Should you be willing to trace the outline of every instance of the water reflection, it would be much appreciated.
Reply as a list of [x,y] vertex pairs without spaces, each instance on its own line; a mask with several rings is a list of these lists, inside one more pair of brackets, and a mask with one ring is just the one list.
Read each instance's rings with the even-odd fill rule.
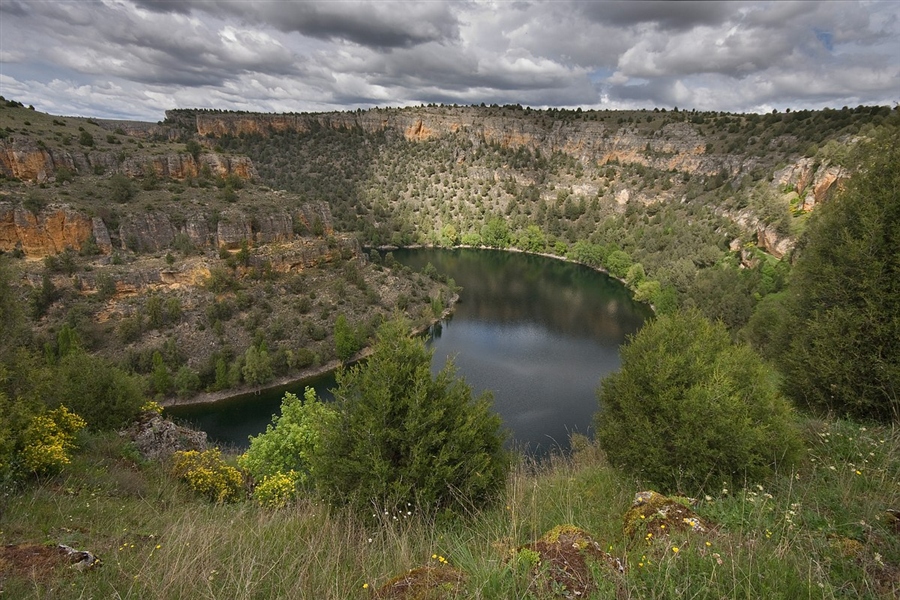
[[[451,318],[432,327],[429,343],[435,352],[432,368],[436,373],[450,357],[475,392],[493,391],[494,406],[511,434],[511,443],[539,456],[554,447],[566,448],[571,431],[588,433],[597,405],[595,391],[601,378],[619,367],[618,347],[628,335],[636,331],[650,314],[646,307],[633,302],[628,292],[618,282],[584,267],[536,256],[493,250],[395,250],[394,259],[419,271],[429,262],[463,287],[461,301]],[[195,423],[217,442],[247,446],[247,436],[263,432],[273,413],[278,411],[283,389],[269,394],[234,399],[218,406],[180,407],[170,412]],[[313,382],[320,395],[330,398],[328,390],[334,387],[333,375]],[[303,384],[290,389],[302,394]]]
[[452,318],[430,342],[435,351],[433,370],[437,371],[452,357],[459,371],[476,392],[493,391],[494,405],[512,434],[516,444],[539,456],[554,447],[566,448],[571,431],[589,434],[592,417],[597,408],[595,391],[601,378],[619,367],[618,348],[628,335],[636,331],[650,314],[647,307],[634,303],[626,289],[615,281],[588,268],[542,257],[497,251],[421,249],[394,251],[394,259],[419,271],[429,262],[463,287],[462,299]]

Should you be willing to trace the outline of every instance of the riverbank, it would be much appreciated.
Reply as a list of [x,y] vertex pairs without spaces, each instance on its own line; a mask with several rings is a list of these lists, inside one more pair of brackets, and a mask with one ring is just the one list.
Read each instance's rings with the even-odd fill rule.
[[[164,399],[159,404],[165,408],[180,406],[186,406],[212,404],[239,398],[292,388],[333,372],[345,365],[351,365],[370,356],[372,352],[371,346],[367,346],[359,351],[349,360],[345,362],[335,360],[316,366],[304,369],[294,374],[274,379],[264,384],[253,386],[244,386],[211,392],[205,392],[182,398],[178,397]],[[459,294],[454,294],[450,299],[447,306],[440,316],[428,323],[415,328],[411,331],[410,335],[415,336],[421,335],[438,323],[450,316],[459,300]]]
[[[335,371],[344,364],[352,364],[368,357],[371,353],[370,346],[361,350],[346,363],[336,360],[302,370],[294,374],[278,378],[261,385],[253,386],[245,386],[212,392],[205,392],[183,398],[177,397],[164,399],[160,404],[164,407],[184,406],[210,404],[291,388],[316,379]],[[602,267],[594,266],[559,255],[545,252],[533,252],[514,247],[502,248],[490,248],[460,244],[449,248],[430,244],[415,244],[402,247],[389,245],[373,247],[363,247],[364,252],[373,249],[382,252],[391,252],[397,250],[437,249],[448,250],[466,249],[483,250],[496,250],[513,253],[532,255],[583,266],[619,282],[628,289],[626,280],[612,274]],[[420,335],[437,323],[451,315],[460,296],[456,293],[450,300],[449,305],[440,316],[429,323],[413,330],[410,335]],[[647,303],[654,315],[657,310],[652,303]]]

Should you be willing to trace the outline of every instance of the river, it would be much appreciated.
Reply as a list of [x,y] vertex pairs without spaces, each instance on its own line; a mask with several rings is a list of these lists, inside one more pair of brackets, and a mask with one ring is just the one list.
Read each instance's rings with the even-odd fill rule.
[[[618,348],[652,313],[648,307],[633,301],[629,292],[617,281],[586,267],[541,256],[501,251],[466,249],[405,249],[392,252],[397,261],[419,271],[429,262],[461,286],[460,300],[452,316],[434,327],[427,342],[434,351],[432,370],[438,372],[452,356],[459,375],[464,377],[476,394],[492,391],[495,410],[500,414],[514,448],[539,456],[553,449],[567,449],[570,432],[591,433],[592,418],[598,407],[595,393],[601,378],[620,367]],[[211,405],[181,406],[168,409],[169,413],[192,422],[216,442],[241,447],[247,445],[247,436],[261,433],[278,410],[283,389],[256,396],[236,398]],[[323,398],[330,399],[335,378],[329,375],[290,389],[300,394],[304,385],[312,384]]]

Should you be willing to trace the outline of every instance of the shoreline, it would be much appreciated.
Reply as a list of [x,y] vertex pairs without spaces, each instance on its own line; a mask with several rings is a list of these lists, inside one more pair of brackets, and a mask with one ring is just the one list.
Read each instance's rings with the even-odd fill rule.
[[[205,392],[186,398],[169,398],[159,403],[163,408],[209,404],[213,404],[241,397],[248,396],[301,384],[335,371],[345,364],[351,365],[370,356],[372,352],[372,346],[366,346],[345,363],[335,360],[318,366],[305,369],[296,374],[281,377],[265,384],[211,392]],[[602,267],[594,267],[559,255],[541,252],[532,252],[513,247],[505,248],[488,248],[460,244],[449,248],[433,245],[414,244],[402,247],[388,245],[367,247],[385,252],[402,249],[421,249],[425,248],[494,250],[534,255],[580,265],[601,273],[619,282],[628,289],[624,279],[614,276]],[[412,329],[410,336],[420,335],[428,329],[451,315],[459,299],[459,294],[454,294],[449,305],[440,316],[428,324]],[[652,312],[657,313],[654,305],[648,304]]]
[[[254,395],[301,384],[335,371],[345,365],[352,365],[370,356],[373,351],[372,346],[366,346],[358,352],[348,361],[333,360],[318,366],[304,369],[295,374],[283,376],[261,385],[236,388],[211,392],[204,392],[185,398],[168,398],[159,403],[164,408],[212,404],[227,401],[235,398]],[[459,294],[454,294],[449,301],[449,306],[442,312],[440,316],[426,324],[412,329],[409,336],[419,336],[432,327],[452,315],[459,298]]]

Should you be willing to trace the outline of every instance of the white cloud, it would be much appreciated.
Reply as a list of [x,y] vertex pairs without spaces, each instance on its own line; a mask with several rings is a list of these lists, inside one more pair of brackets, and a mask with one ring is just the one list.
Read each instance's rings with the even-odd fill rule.
[[118,0],[26,3],[4,0],[0,6],[0,93],[52,112],[101,116],[126,115],[158,121],[166,108],[198,106],[250,110],[322,110],[432,102],[523,104],[535,106],[634,107],[677,106],[721,110],[755,110],[771,106],[813,107],[895,102],[900,85],[900,4],[889,2],[585,2],[399,1],[367,2],[204,0]]

